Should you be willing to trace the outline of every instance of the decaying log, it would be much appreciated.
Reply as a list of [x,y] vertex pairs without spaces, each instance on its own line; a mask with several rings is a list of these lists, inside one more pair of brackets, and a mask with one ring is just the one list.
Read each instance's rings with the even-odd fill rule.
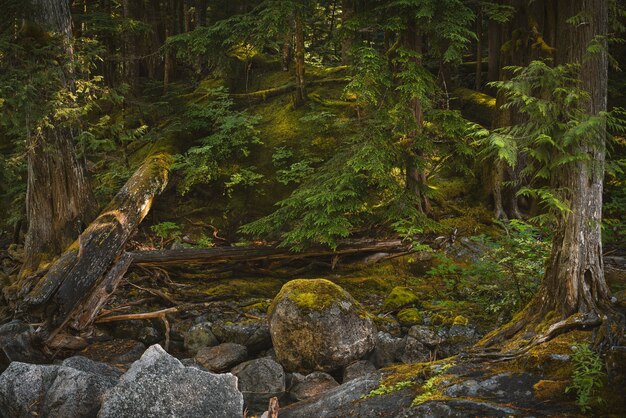
[[132,258],[128,253],[124,253],[120,259],[99,283],[95,291],[92,292],[87,300],[77,310],[78,314],[74,315],[74,319],[71,325],[74,329],[83,330],[91,324],[100,310],[111,296],[116,290],[124,275],[132,263]]
[[[234,101],[240,103],[253,104],[263,102],[270,98],[290,93],[296,91],[296,84],[292,82],[280,86],[248,93],[232,94],[229,95]],[[344,83],[348,81],[346,78],[331,78],[327,79],[308,80],[306,85],[311,86],[338,83]]]
[[496,100],[495,98],[484,93],[466,88],[459,87],[452,91],[452,96],[454,97],[453,106],[461,110],[463,116],[485,127],[490,127],[493,119],[493,115],[496,108]]
[[40,332],[50,340],[64,326],[82,302],[90,296],[95,286],[112,267],[114,260],[118,257],[131,234],[149,211],[154,197],[161,193],[167,183],[171,161],[171,156],[165,152],[148,157],[104,210],[66,251],[24,300],[27,311],[45,311],[46,321]]
[[295,253],[288,250],[269,246],[247,247],[227,247],[180,249],[153,251],[137,252],[128,253],[132,256],[134,264],[145,265],[165,265],[214,264],[222,262],[272,260],[294,260],[312,257],[345,255],[362,253],[383,252],[389,253],[396,252],[407,252],[409,245],[399,240],[390,240],[375,242],[369,241],[340,245],[335,251],[325,248],[316,248],[303,252]]

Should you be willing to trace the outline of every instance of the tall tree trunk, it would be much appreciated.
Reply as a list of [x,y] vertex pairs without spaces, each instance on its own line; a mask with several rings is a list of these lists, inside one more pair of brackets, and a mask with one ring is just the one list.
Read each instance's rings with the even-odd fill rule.
[[[426,186],[426,176],[424,172],[420,172],[417,167],[417,160],[423,158],[422,152],[412,149],[408,152],[412,155],[405,159],[406,167],[406,186],[408,191],[415,194],[418,203],[417,207],[420,212],[428,213],[431,207],[429,199],[424,193]],[[409,19],[408,25],[403,34],[403,42],[406,48],[414,52],[419,55],[415,59],[416,64],[421,66],[421,58],[418,57],[422,52],[422,37],[418,30],[414,19]],[[423,129],[424,117],[422,102],[417,98],[413,98],[409,104],[411,112],[415,121],[417,131],[413,133],[414,138]]]
[[[570,210],[559,217],[556,231],[541,288],[535,297],[517,319],[484,339],[479,345],[488,346],[502,342],[525,330],[537,333],[530,343],[522,341],[522,349],[539,343],[574,328],[604,324],[604,331],[597,334],[599,339],[623,332],[623,317],[615,329],[611,325],[616,318],[610,300],[610,292],[605,280],[603,267],[601,235],[602,196],[605,156],[605,134],[601,133],[594,141],[570,146],[567,152],[590,156],[589,160],[571,162],[561,167],[553,177],[553,187],[566,191],[561,198],[568,202]],[[608,3],[604,0],[571,0],[566,2],[549,1],[545,6],[555,8],[546,14],[557,16],[556,45],[556,64],[576,63],[581,65],[579,76],[582,86],[589,94],[588,113],[594,116],[607,109],[607,77],[608,61],[605,47],[591,55],[586,48],[592,40],[604,39],[608,25]],[[585,22],[573,25],[567,21],[574,16],[584,16]]]
[[294,23],[295,39],[295,74],[296,82],[295,107],[299,107],[306,101],[305,80],[305,61],[304,57],[305,53],[304,42],[304,35],[302,13],[299,9],[295,15]]
[[[95,213],[95,200],[82,163],[77,156],[72,131],[66,127],[54,126],[58,122],[50,115],[52,123],[37,133],[31,133],[27,139],[28,177],[27,181],[26,208],[28,227],[25,242],[25,260],[19,276],[24,278],[59,255],[80,233],[80,224],[89,223]],[[61,58],[58,70],[61,74],[59,89],[73,89],[71,65],[73,54],[71,43],[71,20],[69,2],[65,0],[35,0],[33,4],[35,12],[33,23],[64,36],[65,48],[65,56]]]
[[347,23],[353,16],[355,11],[354,8],[354,0],[342,0],[341,7],[342,36],[341,41],[341,61],[343,65],[347,65],[351,63],[351,57],[350,57],[352,46],[353,38],[351,33],[345,29]]
[[[565,199],[570,202],[571,211],[560,219],[548,263],[543,286],[547,304],[556,309],[563,318],[576,313],[598,313],[601,307],[609,304],[609,290],[605,281],[602,257],[601,232],[602,198],[605,155],[605,138],[602,134],[591,143],[576,147],[569,152],[591,156],[591,161],[578,161],[565,165],[556,176],[554,187],[567,189]],[[589,93],[590,98],[587,111],[592,115],[605,111],[607,106],[607,78],[608,64],[606,47],[591,55],[586,48],[593,40],[606,35],[608,30],[608,2],[604,0],[573,0],[566,2],[554,2],[555,13],[558,17],[556,64],[581,63],[579,76],[584,90]],[[585,24],[569,24],[566,20],[577,15],[585,16]]]
[[479,12],[477,16],[476,27],[477,44],[476,45],[476,60],[475,83],[475,90],[480,91],[482,86],[482,48],[483,26],[483,21],[482,12]]

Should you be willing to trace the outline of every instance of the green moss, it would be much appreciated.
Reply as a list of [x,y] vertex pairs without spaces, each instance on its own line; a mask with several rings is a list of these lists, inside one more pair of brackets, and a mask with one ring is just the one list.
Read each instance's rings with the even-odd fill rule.
[[270,315],[277,301],[287,298],[293,302],[300,308],[304,310],[319,311],[327,308],[336,303],[343,301],[350,301],[364,317],[369,315],[351,295],[339,286],[326,279],[297,279],[291,281],[284,285],[268,310]]
[[281,280],[274,278],[254,278],[250,279],[225,279],[215,282],[208,287],[200,288],[199,292],[211,297],[232,295],[233,297],[242,298],[250,297],[273,298],[279,291],[283,283]]
[[267,312],[271,304],[271,302],[267,301],[262,301],[243,307],[243,311],[247,313],[256,311],[265,313],[266,312]]
[[405,308],[400,311],[397,315],[398,320],[402,326],[410,326],[418,324],[422,322],[422,316],[420,312],[415,308]]
[[468,324],[468,319],[465,317],[461,315],[458,315],[453,319],[452,324],[453,325],[460,325],[467,326]]
[[417,305],[419,301],[419,297],[413,293],[409,288],[403,287],[398,286],[393,288],[389,294],[385,299],[383,303],[383,309],[387,311],[392,311],[397,310],[404,307]]

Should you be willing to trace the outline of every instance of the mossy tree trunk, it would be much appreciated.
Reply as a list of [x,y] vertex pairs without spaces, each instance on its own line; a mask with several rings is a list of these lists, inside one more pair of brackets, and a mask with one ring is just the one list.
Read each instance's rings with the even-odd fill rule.
[[[589,155],[590,159],[586,161],[575,161],[563,166],[553,179],[553,187],[566,191],[563,197],[569,204],[571,211],[561,215],[558,224],[542,285],[536,297],[515,320],[483,340],[480,345],[488,346],[502,342],[524,330],[536,333],[535,343],[541,342],[571,328],[609,324],[615,317],[610,300],[610,293],[604,277],[601,237],[602,196],[605,155],[605,135],[601,134],[592,141],[570,147],[568,153]],[[606,110],[607,98],[607,56],[605,47],[599,52],[590,54],[586,47],[594,40],[602,39],[607,33],[608,12],[606,0],[572,0],[567,2],[554,2],[548,4],[554,15],[558,16],[556,36],[556,64],[581,63],[579,76],[582,86],[589,94],[588,113],[594,116]],[[566,21],[574,16],[585,16],[585,23],[574,25]]]
[[[71,129],[61,125],[61,121],[56,120],[54,114],[50,114],[42,129],[31,129],[27,139],[27,159],[28,171],[27,178],[26,211],[28,226],[25,242],[25,261],[20,273],[20,282],[27,276],[56,258],[80,233],[80,225],[89,222],[95,213],[96,203],[82,161],[78,158]],[[58,58],[58,90],[73,89],[72,69],[71,20],[69,2],[64,0],[34,0],[33,5],[34,15],[31,23],[41,26],[45,30],[58,34],[64,38],[63,56]]]
[[[499,34],[492,37],[498,38],[501,44],[497,55],[500,59],[498,80],[506,80],[511,76],[505,67],[510,66],[525,66],[535,59],[551,58],[553,49],[547,45],[542,36],[541,31],[546,26],[544,17],[546,2],[540,0],[529,5],[523,0],[508,0],[508,4],[514,7],[516,11],[515,15],[506,23],[499,26]],[[524,157],[521,153],[517,155],[518,165],[512,167],[502,162],[494,162],[491,175],[492,181],[492,193],[494,200],[494,215],[500,219],[522,219],[522,214],[518,204],[517,192],[522,185],[521,172],[524,167]],[[496,110],[492,124],[492,128],[500,128],[523,122],[521,114],[514,109],[501,107],[507,99],[499,92],[496,96]],[[490,78],[495,76],[495,71],[491,67]]]
[[349,65],[351,62],[351,52],[353,41],[353,36],[346,28],[347,23],[354,15],[355,11],[354,4],[354,0],[342,0],[341,5],[341,20],[342,24],[341,43],[341,63],[344,65]]
[[[411,143],[411,149],[408,150],[405,160],[406,189],[416,198],[417,203],[417,207],[420,212],[427,213],[431,212],[431,206],[429,198],[424,192],[427,180],[426,173],[420,170],[418,165],[423,156],[421,151],[417,150],[415,146]],[[413,59],[418,66],[422,65],[421,61],[422,47],[422,38],[423,34],[418,30],[416,22],[414,18],[409,18],[406,29],[402,32],[403,44],[409,50],[415,52],[416,56]],[[416,130],[412,134],[412,143],[423,130],[424,122],[424,117],[423,106],[419,98],[414,98],[408,103],[415,122]]]
[[[604,278],[602,258],[601,232],[602,200],[605,154],[605,138],[603,134],[592,142],[570,150],[571,153],[589,155],[591,161],[579,161],[565,165],[556,176],[554,187],[560,190],[566,190],[565,200],[569,202],[572,210],[560,219],[547,268],[544,285],[547,304],[563,317],[577,313],[600,313],[602,304],[609,304],[609,291]],[[607,97],[608,62],[605,44],[600,52],[591,54],[586,50],[592,41],[603,40],[608,30],[608,2],[604,0],[572,0],[559,5],[557,11],[558,19],[556,64],[581,63],[579,75],[583,89],[589,93],[590,98],[587,110],[593,116],[607,110]],[[578,15],[587,16],[585,24],[570,25],[566,20]]]
[[306,100],[305,79],[305,56],[304,35],[302,11],[297,8],[294,16],[295,54],[295,78],[296,82],[295,103],[295,107],[298,107],[304,104]]

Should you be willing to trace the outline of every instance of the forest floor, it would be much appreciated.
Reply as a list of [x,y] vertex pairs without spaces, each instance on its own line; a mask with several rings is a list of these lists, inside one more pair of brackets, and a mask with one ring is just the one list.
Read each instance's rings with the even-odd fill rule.
[[[345,367],[329,373],[335,383],[329,387],[313,389],[312,396],[298,398],[295,393],[301,375],[288,373],[285,391],[280,397],[281,417],[334,416],[585,416],[576,405],[576,391],[565,390],[572,385],[574,347],[591,339],[591,332],[570,332],[536,348],[514,360],[504,362],[479,359],[472,357],[472,346],[486,333],[507,321],[516,309],[503,299],[512,289],[476,291],[477,283],[466,277],[442,274],[442,260],[451,260],[459,265],[479,264],[488,248],[477,238],[463,237],[435,252],[417,252],[386,259],[389,254],[373,254],[347,257],[336,264],[333,270],[319,262],[313,271],[291,277],[288,269],[275,269],[271,275],[195,266],[133,267],[99,317],[155,312],[173,307],[210,301],[209,305],[145,320],[132,319],[99,324],[85,340],[87,345],[53,352],[55,362],[77,354],[126,370],[151,344],[161,344],[186,364],[199,364],[195,350],[190,347],[190,335],[197,332],[199,324],[208,324],[219,343],[235,343],[247,346],[248,354],[237,362],[275,356],[267,327],[268,308],[284,284],[296,278],[329,280],[347,290],[371,315],[379,334],[376,349],[363,359],[372,370],[348,381]],[[603,387],[596,393],[603,401],[593,403],[594,416],[619,416],[624,407],[624,397],[618,382],[624,378],[624,364],[611,371],[617,375],[602,377]],[[609,263],[607,278],[615,294],[623,296],[626,289],[626,268]],[[250,417],[263,412],[263,408],[249,406]]]

